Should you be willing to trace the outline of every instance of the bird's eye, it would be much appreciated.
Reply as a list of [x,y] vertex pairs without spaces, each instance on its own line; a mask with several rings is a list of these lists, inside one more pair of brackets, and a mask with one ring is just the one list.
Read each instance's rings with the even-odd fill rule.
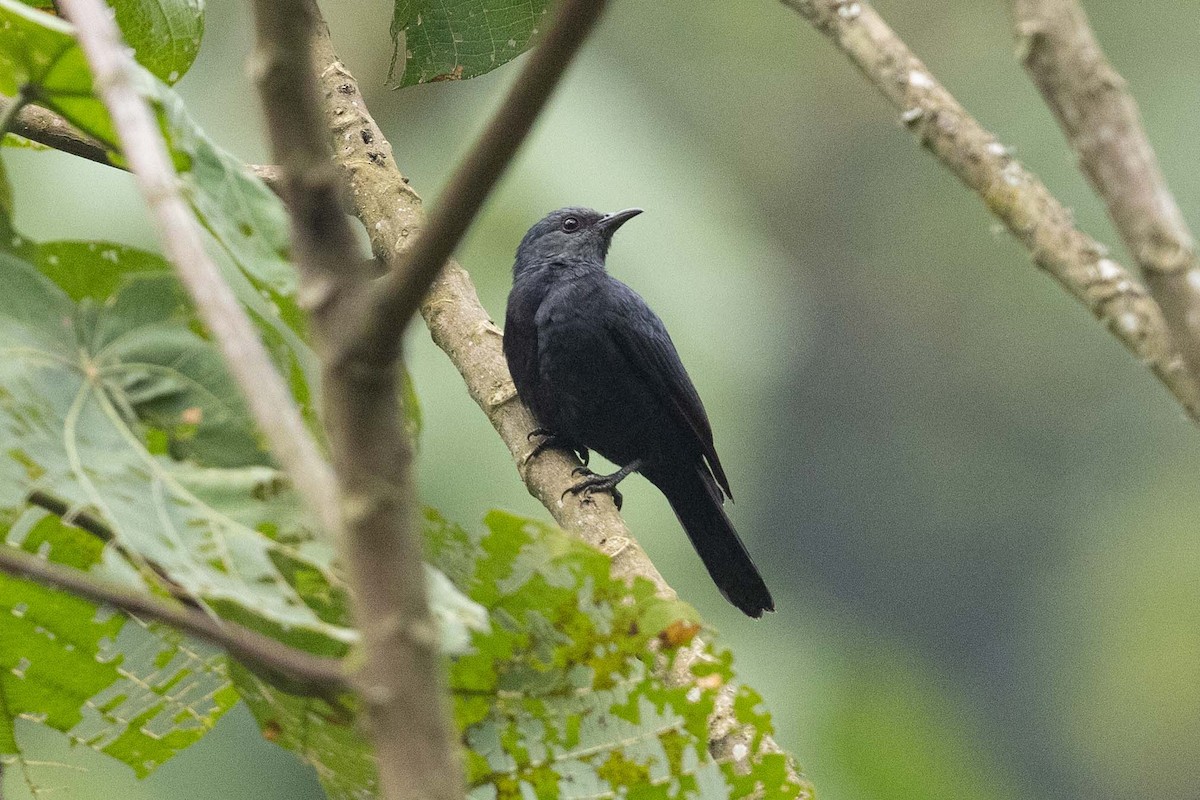
[[573,216],[567,216],[562,222],[562,229],[567,232],[572,232],[578,229],[579,225],[579,220]]

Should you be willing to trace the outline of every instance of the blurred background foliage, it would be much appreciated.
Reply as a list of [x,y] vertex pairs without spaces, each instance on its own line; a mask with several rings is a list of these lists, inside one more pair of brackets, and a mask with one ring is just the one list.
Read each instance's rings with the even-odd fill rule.
[[[982,206],[929,158],[849,65],[796,15],[773,1],[620,0],[587,50],[460,254],[497,321],[502,319],[513,249],[527,227],[549,209],[568,204],[648,209],[616,239],[609,267],[646,297],[668,324],[709,409],[739,503],[731,511],[776,593],[779,612],[756,624],[742,617],[716,594],[662,498],[642,480],[628,483],[625,509],[631,525],[669,580],[714,623],[775,715],[779,741],[796,755],[827,800],[1195,797],[1200,781],[1200,494],[1200,438],[1157,382],[995,228]],[[1014,56],[1006,4],[992,0],[882,0],[875,5],[949,89],[1073,207],[1083,228],[1111,244],[1118,241]],[[516,73],[511,67],[471,81],[387,91],[389,2],[323,2],[338,47],[416,188],[429,200]],[[1199,17],[1188,3],[1086,3],[1099,37],[1138,98],[1161,160],[1187,217],[1200,224],[1196,141]],[[417,325],[408,352],[425,412],[419,471],[423,500],[468,525],[494,506],[547,518],[518,482],[504,447],[467,397],[453,368]],[[146,782],[88,752],[64,753],[59,739],[45,733],[45,758],[86,765],[90,773],[60,772],[70,798],[318,798],[309,770],[263,741],[243,710]],[[154,249],[156,245],[128,176],[64,156],[12,150],[4,154],[17,192],[18,227],[34,238],[106,238]],[[252,28],[244,2],[210,1],[200,59],[177,88],[212,138],[252,162],[268,158],[255,93],[244,75]],[[22,798],[18,775],[5,788]]]

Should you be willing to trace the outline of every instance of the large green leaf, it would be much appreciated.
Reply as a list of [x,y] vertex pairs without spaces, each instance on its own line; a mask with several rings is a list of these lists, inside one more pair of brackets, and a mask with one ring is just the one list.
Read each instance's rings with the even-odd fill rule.
[[[279,199],[239,159],[213,143],[188,115],[179,97],[148,73],[141,73],[141,91],[159,110],[160,123],[187,196],[199,221],[212,236],[210,252],[223,274],[255,321],[319,439],[323,434],[315,408],[319,393],[319,364],[305,340],[306,319],[296,303],[297,275],[289,261],[287,215]],[[68,23],[10,0],[0,0],[0,93],[12,95],[25,86],[36,87],[34,101],[61,114],[71,122],[107,145],[119,160],[119,150],[106,109],[92,94],[91,78]],[[404,406],[408,431],[414,435],[420,430],[420,408],[406,376]],[[166,5],[190,0],[161,0]],[[135,0],[153,5],[156,0]]]
[[106,0],[116,13],[116,20],[125,40],[133,49],[138,62],[163,81],[173,85],[188,70],[198,54],[204,30],[204,0]]
[[397,86],[407,86],[434,81],[467,79],[484,74],[506,63],[527,50],[543,22],[550,0],[529,0],[522,2],[507,0],[395,0],[390,32],[395,46],[387,80],[395,80],[398,62],[402,71]]
[[[7,456],[0,460],[0,520],[22,513],[29,491],[38,490],[103,519],[124,550],[225,615],[254,620],[312,651],[340,655],[356,637],[344,618],[318,614],[318,599],[339,592],[330,548],[316,541],[279,474],[267,465],[241,401],[231,385],[214,348],[190,327],[195,323],[173,277],[164,272],[126,273],[105,303],[84,296],[77,302],[23,258],[0,252],[0,374],[0,438]],[[308,580],[295,587],[281,564],[303,565]],[[120,272],[119,253],[113,248],[110,262]]]
[[[731,764],[717,764],[708,753],[708,719],[718,691],[733,680],[731,656],[707,646],[692,687],[667,686],[652,669],[655,649],[671,658],[673,651],[658,635],[674,623],[694,620],[694,611],[684,604],[657,599],[647,581],[632,589],[610,576],[608,558],[551,527],[502,512],[489,513],[485,532],[469,533],[429,511],[426,530],[433,562],[475,601],[488,609],[490,628],[472,634],[473,651],[452,660],[449,673],[456,721],[467,749],[465,755],[471,798],[606,798],[610,797],[715,798],[757,796],[779,800],[798,797],[802,788],[787,779],[785,756],[761,749],[761,738],[772,730],[754,692],[741,686],[734,700],[735,717],[756,733],[746,745],[752,767],[747,774],[736,774]],[[234,681],[271,740],[292,749],[314,765],[331,798],[371,797],[376,777],[367,746],[343,709],[334,709],[319,700],[290,697],[246,674],[237,674]]]
[[[204,30],[204,0],[105,0],[114,10],[117,23],[125,40],[133,48],[136,60],[162,81],[173,84],[188,70],[198,54]],[[54,0],[22,0],[24,5],[48,11],[54,11]]]
[[[25,756],[13,726],[18,718],[47,725],[67,735],[70,741],[95,749],[127,764],[141,777],[204,735],[237,700],[220,654],[184,639],[176,631],[126,618],[69,595],[0,574],[0,757],[16,761],[30,786],[38,788],[41,758]],[[6,544],[91,573],[110,581],[141,587],[139,576],[97,537],[67,525],[42,510],[29,510],[8,531]]]
[[[187,113],[178,96],[148,72],[140,72],[140,90],[158,108],[160,122],[186,194],[200,222],[211,233],[216,246],[209,249],[243,304],[254,315],[302,404],[318,396],[318,364],[303,339],[305,319],[295,303],[296,274],[288,260],[288,235],[286,213],[280,201],[239,159],[212,143]],[[63,115],[67,120],[106,145],[119,158],[117,139],[104,105],[92,93],[91,76],[69,23],[11,0],[0,0],[0,93],[11,95],[31,86],[35,102]]]

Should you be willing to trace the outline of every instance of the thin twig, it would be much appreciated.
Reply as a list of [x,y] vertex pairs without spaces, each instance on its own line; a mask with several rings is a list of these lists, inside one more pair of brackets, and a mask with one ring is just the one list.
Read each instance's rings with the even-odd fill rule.
[[28,495],[27,500],[30,504],[48,511],[61,519],[65,523],[89,533],[104,543],[117,543],[117,538],[113,530],[101,519],[85,510],[72,509],[69,504],[42,491],[33,491]]
[[[529,411],[517,397],[502,351],[502,335],[481,304],[468,272],[449,260],[423,299],[421,311],[433,339],[460,372],[471,395],[504,441],[530,494],[542,502],[563,529],[611,556],[613,576],[631,582],[638,578],[652,581],[661,597],[672,599],[677,597],[631,533],[607,494],[564,496],[564,491],[578,480],[571,472],[580,462],[561,451],[551,448],[532,460],[526,459],[532,447],[527,435],[536,427]],[[393,161],[392,148],[371,115],[354,78],[338,60],[326,29],[322,27],[314,44],[314,54],[325,101],[325,112],[335,158],[342,168],[355,212],[364,225],[376,257],[390,269],[403,269],[406,250],[423,227],[424,215],[420,198]],[[709,722],[709,749],[716,757],[740,770],[764,752],[781,752],[773,738],[737,721],[733,706],[735,685],[721,690]],[[676,655],[673,669],[659,668],[658,676],[672,686],[695,686],[697,678],[690,670],[697,663],[707,637],[703,633]],[[788,780],[801,787],[801,797],[811,797],[811,786],[789,757],[787,762]]]
[[107,107],[123,146],[123,152],[152,213],[168,257],[191,295],[201,319],[213,334],[260,430],[264,433],[276,458],[327,535],[333,536],[337,522],[334,480],[284,383],[245,312],[213,261],[207,257],[199,228],[182,194],[159,128],[148,105],[138,91],[134,64],[121,40],[110,9],[100,0],[61,0],[60,9],[75,24],[78,41],[92,69],[96,89]]
[[60,518],[63,523],[85,531],[114,549],[135,568],[144,572],[144,577],[151,577],[161,587],[182,603],[199,608],[200,602],[172,578],[168,572],[159,565],[124,546],[115,533],[103,520],[87,511],[73,507],[60,499],[41,491],[29,492],[27,499],[29,504],[46,510]]
[[463,236],[519,148],[574,57],[605,10],[606,0],[563,0],[558,5],[551,27],[533,50],[512,87],[479,139],[456,169],[408,254],[404,268],[393,270],[379,285],[364,331],[348,344],[365,351],[371,360],[386,363],[400,347],[400,338],[410,318],[417,312],[429,288]]
[[[26,105],[18,113],[10,132],[53,149],[104,165],[125,169],[125,165],[113,161],[109,150],[104,144],[78,129],[53,111],[34,105]],[[277,167],[270,165],[245,165],[270,188],[275,192],[278,173]],[[0,116],[8,112],[14,102],[14,98],[0,97]]]
[[995,136],[983,128],[932,75],[869,4],[842,0],[782,0],[832,41],[900,112],[900,119],[917,134],[922,144],[982,199],[988,208],[1029,251],[1034,261],[1107,326],[1111,333],[1164,383],[1194,421],[1200,420],[1200,383],[1192,376],[1171,337],[1161,309],[1129,272],[1107,255],[1106,247],[1076,228],[1071,214],[1032,172],[1028,171]]
[[311,313],[317,348],[324,365],[324,415],[342,501],[343,546],[354,602],[354,617],[363,639],[363,665],[354,678],[364,700],[384,798],[460,799],[464,792],[458,748],[445,687],[436,626],[427,600],[419,506],[412,480],[412,447],[401,424],[396,359],[377,365],[345,360],[330,350],[333,335],[355,327],[354,310],[367,307],[358,301],[370,287],[369,274],[359,266],[353,231],[340,203],[340,175],[333,162],[310,48],[320,19],[313,0],[255,0],[257,43],[253,62],[275,157],[282,168],[283,193],[291,213],[293,247],[302,278],[301,296]]
[[1013,0],[1012,4],[1020,59],[1060,124],[1090,184],[1106,204],[1109,215],[1162,310],[1173,337],[1194,376],[1200,378],[1200,268],[1194,240],[1166,181],[1142,123],[1138,107],[1125,82],[1106,58],[1077,0]]
[[0,572],[63,590],[87,600],[116,608],[126,613],[160,622],[221,648],[249,668],[287,680],[289,687],[303,688],[315,694],[351,691],[340,661],[317,656],[291,648],[276,640],[233,623],[218,621],[202,611],[184,606],[174,606],[147,595],[140,594],[93,578],[78,570],[53,564],[11,547],[0,546]]

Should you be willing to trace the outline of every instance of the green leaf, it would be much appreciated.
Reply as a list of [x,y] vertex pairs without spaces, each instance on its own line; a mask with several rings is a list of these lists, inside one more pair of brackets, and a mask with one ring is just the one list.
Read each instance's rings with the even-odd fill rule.
[[[295,302],[296,274],[288,259],[287,215],[279,199],[234,156],[215,145],[191,119],[177,95],[146,71],[140,73],[139,89],[158,110],[160,122],[185,193],[203,227],[213,236],[212,255],[237,295],[259,324],[266,340],[311,421],[316,420],[311,400],[319,396],[319,369],[315,358],[304,341],[305,319]],[[55,112],[106,145],[119,158],[117,139],[104,105],[92,93],[91,76],[68,23],[10,0],[0,0],[0,93],[14,95],[24,86],[34,87],[35,102]]]
[[405,431],[412,441],[418,442],[423,426],[423,414],[416,388],[409,370],[405,367],[401,374],[401,393],[400,402],[405,424]]
[[[631,589],[611,576],[609,558],[551,527],[502,512],[489,513],[485,532],[469,533],[429,511],[425,530],[433,563],[489,614],[490,626],[472,634],[472,651],[454,658],[448,668],[455,717],[464,744],[470,797],[709,798],[743,797],[753,793],[775,800],[798,797],[802,788],[787,778],[785,756],[764,752],[761,739],[772,729],[755,693],[743,686],[736,690],[734,712],[755,733],[747,745],[751,768],[747,774],[736,774],[731,764],[718,764],[709,756],[707,719],[719,689],[733,681],[732,656],[705,644],[703,679],[690,688],[667,686],[653,671],[658,634],[674,621],[695,621],[695,612],[683,602],[659,600],[644,580]],[[314,766],[331,798],[365,797],[374,794],[375,776],[369,749],[354,725],[321,701],[288,696],[242,672],[234,680],[270,740],[295,751]],[[674,651],[664,644],[656,649],[670,657]]]
[[8,179],[7,172],[3,160],[0,160],[0,217],[6,220],[11,219],[14,209],[13,195],[11,185]]
[[106,0],[115,11],[117,23],[127,44],[133,48],[137,61],[157,77],[169,84],[174,84],[187,72],[198,54],[204,30],[204,0]]
[[[322,619],[276,564],[283,557],[305,564],[325,582],[309,581],[303,591],[324,596],[340,590],[329,547],[315,537],[278,472],[268,466],[238,394],[233,390],[214,348],[193,330],[191,313],[172,277],[164,273],[126,273],[104,303],[83,295],[78,302],[17,255],[0,253],[0,371],[0,521],[22,513],[28,493],[37,489],[104,520],[120,546],[223,614],[260,625],[315,652],[340,655],[356,637],[344,620]],[[116,250],[97,249],[101,258],[85,263],[90,270],[123,270]],[[94,278],[102,286],[112,278]]]
[[54,149],[46,145],[26,138],[10,132],[0,142],[0,146],[45,152]]
[[[133,620],[61,592],[0,574],[0,755],[23,761],[23,771],[30,776],[30,759],[22,752],[12,726],[18,717],[45,725],[66,734],[72,743],[82,744],[124,762],[142,777],[203,736],[236,701],[221,654],[186,640],[173,630]],[[90,571],[105,580],[141,586],[138,576],[98,539],[38,509],[24,513],[8,532],[7,544],[59,563]]]
[[231,675],[238,692],[257,720],[266,739],[293,752],[314,767],[317,776],[330,800],[361,800],[374,797],[377,789],[377,777],[373,753],[361,730],[361,724],[355,717],[356,708],[334,708],[323,700],[289,695],[265,682],[246,669],[234,666]]
[[394,46],[388,77],[389,83],[395,79],[398,61],[401,71],[397,87],[404,87],[434,81],[467,79],[484,74],[503,65],[528,49],[544,20],[550,0],[531,0],[517,4],[509,0],[395,0],[390,30]]

